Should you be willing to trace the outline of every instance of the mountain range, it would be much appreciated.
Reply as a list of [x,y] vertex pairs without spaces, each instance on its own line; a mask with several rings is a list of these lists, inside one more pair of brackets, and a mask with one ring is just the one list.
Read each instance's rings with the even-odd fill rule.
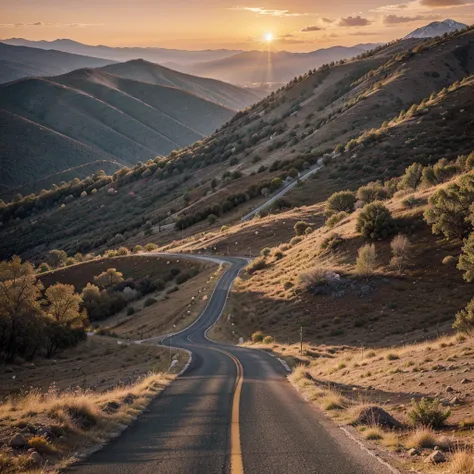
[[163,64],[170,63],[185,64],[203,61],[209,61],[219,59],[239,53],[241,50],[228,50],[224,49],[216,50],[189,51],[184,50],[148,47],[113,47],[101,45],[94,46],[81,43],[67,39],[59,39],[52,41],[33,41],[20,38],[3,39],[2,42],[10,45],[32,47],[47,50],[56,50],[76,54],[89,56],[103,58],[118,62],[123,62],[139,58],[153,62]]
[[53,50],[43,50],[36,48],[8,45],[0,42],[0,83],[4,83],[26,77],[48,76],[64,74],[76,69],[88,67],[93,68],[105,66],[113,63],[113,61],[106,59],[90,57]]

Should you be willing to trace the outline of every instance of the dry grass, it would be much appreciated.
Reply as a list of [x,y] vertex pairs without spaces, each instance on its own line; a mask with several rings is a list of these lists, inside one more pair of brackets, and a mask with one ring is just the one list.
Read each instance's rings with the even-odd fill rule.
[[448,467],[447,474],[474,474],[474,456],[472,452],[464,451],[458,451],[453,454]]
[[[35,390],[23,397],[14,398],[0,405],[0,419],[4,425],[8,425],[11,429],[2,431],[2,436],[11,436],[17,432],[22,432],[28,441],[27,448],[33,448],[43,455],[43,460],[48,460],[49,464],[67,459],[73,449],[76,452],[88,446],[103,443],[115,433],[133,421],[145,408],[156,395],[173,380],[176,376],[159,373],[150,373],[133,385],[119,387],[103,393],[79,390],[60,393],[52,389],[45,394]],[[0,467],[3,472],[23,472],[28,462],[21,451],[16,455],[9,452],[0,453]],[[28,426],[50,427],[55,435],[51,441],[42,436],[28,434]]]

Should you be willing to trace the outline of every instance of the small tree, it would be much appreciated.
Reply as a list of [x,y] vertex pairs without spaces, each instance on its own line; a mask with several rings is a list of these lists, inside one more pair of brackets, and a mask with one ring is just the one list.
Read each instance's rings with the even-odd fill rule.
[[298,221],[294,226],[295,235],[300,236],[304,235],[306,230],[308,227],[308,226],[305,222],[301,221]]
[[67,259],[67,255],[65,251],[56,249],[52,249],[48,254],[46,258],[47,262],[51,267],[56,268],[57,268],[64,265],[65,264]]
[[414,163],[405,170],[405,174],[403,175],[399,185],[399,189],[411,189],[416,190],[422,182],[423,174],[423,166],[419,163]]
[[456,318],[454,323],[453,328],[461,332],[471,335],[474,330],[474,298],[467,304],[466,308],[460,311],[456,314]]
[[472,227],[471,223],[468,220],[470,206],[474,201],[474,175],[466,175],[457,183],[449,184],[447,187],[440,189],[431,196],[429,200],[430,207],[426,210],[424,215],[426,222],[432,226],[432,232],[435,234],[442,234],[448,239],[462,239]]
[[376,269],[377,263],[377,256],[375,246],[374,244],[367,244],[358,249],[358,256],[356,262],[355,270],[357,275],[366,279],[370,279],[374,274]]
[[71,327],[80,327],[85,317],[80,311],[80,305],[83,301],[81,296],[75,292],[74,286],[59,283],[47,288],[45,294],[49,304],[48,313],[52,318],[63,325]]
[[409,255],[410,247],[410,243],[407,237],[403,235],[399,234],[393,239],[391,243],[392,256],[390,264],[395,268],[396,268],[399,273],[402,273],[406,265]]
[[117,284],[123,281],[123,273],[119,272],[114,268],[109,268],[97,276],[94,277],[94,281],[100,286],[104,288],[108,288],[109,287]]
[[344,211],[350,213],[354,211],[354,206],[357,200],[355,194],[349,190],[337,192],[330,196],[326,203],[325,213],[327,216]]
[[376,201],[366,205],[361,211],[358,217],[356,225],[356,230],[362,234],[365,238],[374,240],[387,238],[389,236],[393,233],[395,226],[390,212],[387,207],[380,202]]

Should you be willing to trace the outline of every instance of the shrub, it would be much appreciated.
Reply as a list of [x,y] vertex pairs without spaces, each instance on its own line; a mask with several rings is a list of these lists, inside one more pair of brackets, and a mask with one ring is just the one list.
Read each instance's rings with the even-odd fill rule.
[[135,308],[132,306],[131,306],[127,308],[127,316],[131,316],[131,315],[135,314]]
[[348,190],[344,191],[337,192],[330,196],[326,203],[325,212],[326,215],[329,216],[342,211],[350,213],[354,211],[354,206],[357,200],[355,194]]
[[474,298],[467,304],[466,308],[458,312],[456,315],[455,321],[453,325],[453,328],[459,331],[470,335],[474,330]]
[[435,234],[442,234],[448,239],[458,239],[463,238],[472,227],[471,223],[466,219],[469,215],[469,209],[474,200],[474,175],[467,175],[460,179],[458,183],[449,184],[447,187],[440,189],[431,196],[429,200],[430,207],[426,210],[424,215],[426,222],[432,226],[432,232]]
[[374,274],[377,266],[376,261],[377,258],[375,246],[374,244],[367,244],[358,249],[358,256],[356,261],[355,270],[357,275],[361,277],[368,279]]
[[412,195],[404,199],[402,202],[403,207],[407,209],[411,209],[419,205],[420,205],[420,200],[419,200]]
[[43,455],[52,454],[56,453],[56,448],[43,436],[32,436],[28,441],[28,447],[35,449],[39,453]]
[[50,266],[46,263],[45,262],[41,264],[40,264],[39,268],[39,272],[43,273],[51,270]]
[[300,237],[293,237],[290,242],[290,245],[294,246],[295,245],[296,245],[302,241],[302,238]]
[[144,248],[147,252],[151,252],[157,249],[159,247],[156,244],[152,243],[147,243]]
[[261,257],[255,259],[247,265],[246,270],[250,275],[259,270],[261,270],[265,268],[267,264],[265,258]]
[[276,250],[275,248],[272,254],[274,258],[278,260],[282,259],[285,255],[282,250],[281,251],[278,247]]
[[321,266],[316,266],[311,269],[307,271],[300,274],[298,278],[300,282],[304,288],[309,290],[314,287],[326,284],[328,280],[327,278],[328,270]]
[[261,250],[260,254],[265,257],[270,255],[271,253],[271,248],[267,247]]
[[401,273],[405,267],[408,259],[408,255],[410,250],[410,243],[407,237],[403,235],[399,234],[393,239],[391,243],[392,257],[390,262],[393,267],[396,268],[399,273]]
[[121,247],[116,251],[116,255],[119,256],[125,256],[129,255],[130,252],[129,251],[126,247]]
[[207,220],[209,225],[213,225],[217,220],[217,216],[214,214],[210,214],[209,216],[208,214]]
[[362,234],[365,238],[374,240],[377,239],[383,239],[393,234],[395,226],[390,212],[387,207],[380,202],[376,201],[365,206],[361,211],[358,217],[356,225],[356,230]]
[[365,186],[361,186],[357,191],[356,195],[357,199],[366,203],[370,203],[374,201],[379,201],[388,199],[389,195],[388,194],[388,190],[383,186],[379,183],[370,183]]
[[332,228],[334,227],[348,216],[348,212],[342,211],[329,217],[326,221],[325,224],[328,228]]
[[143,247],[140,245],[135,245],[133,249],[133,253],[136,254],[142,251],[143,251]]
[[67,259],[67,255],[65,251],[56,249],[54,249],[49,252],[48,253],[46,258],[47,262],[51,267],[56,268],[64,265]]
[[310,235],[313,231],[312,227],[310,227],[308,226],[305,230],[305,235]]
[[322,242],[320,247],[322,251],[328,250],[329,251],[333,251],[340,247],[344,242],[344,239],[338,234],[331,234],[331,235],[325,238]]
[[440,402],[436,399],[432,401],[423,397],[419,402],[412,400],[412,408],[407,414],[411,422],[415,426],[422,426],[434,429],[442,428],[451,414],[449,409],[445,410],[440,406]]
[[150,306],[158,302],[156,298],[150,297],[145,300],[143,307],[145,308]]
[[257,331],[253,333],[251,337],[252,342],[255,343],[262,342],[264,338],[263,332],[261,331]]
[[182,284],[189,280],[191,277],[190,273],[186,272],[181,272],[176,278],[176,283],[178,284]]
[[266,344],[271,344],[275,341],[274,340],[272,336],[265,336],[263,339],[263,343]]
[[301,236],[304,235],[306,228],[308,227],[306,223],[302,221],[298,221],[294,226],[295,233],[297,236]]

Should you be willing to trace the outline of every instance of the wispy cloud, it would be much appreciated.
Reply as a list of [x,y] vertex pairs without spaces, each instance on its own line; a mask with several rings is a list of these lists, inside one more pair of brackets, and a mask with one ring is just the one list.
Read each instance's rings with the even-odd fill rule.
[[315,25],[311,25],[313,26],[308,26],[301,29],[301,32],[314,32],[323,30],[324,29],[320,27]]
[[429,10],[436,9],[469,7],[474,5],[474,3],[464,0],[413,0],[406,3],[398,4],[390,4],[381,6],[374,9],[371,11],[379,12],[394,13],[403,11],[405,12],[418,13],[423,13]]
[[259,7],[246,7],[237,6],[229,9],[234,10],[247,11],[261,15],[265,15],[279,17],[290,17],[307,16],[309,13],[305,13],[291,12],[290,10],[268,9],[263,8]]
[[372,23],[368,19],[364,18],[359,15],[354,17],[350,16],[345,18],[341,18],[339,21],[339,26],[346,27],[355,27],[366,26]]
[[39,21],[40,22],[31,22],[29,23],[25,22],[14,23],[0,24],[0,27],[7,28],[35,27],[52,27],[73,28],[77,28],[92,27],[103,26],[103,24],[98,24],[76,23],[47,23]]
[[390,14],[383,17],[383,23],[386,25],[391,25],[421,21],[426,21],[438,19],[438,15],[427,15],[405,16],[401,16],[394,14]]

